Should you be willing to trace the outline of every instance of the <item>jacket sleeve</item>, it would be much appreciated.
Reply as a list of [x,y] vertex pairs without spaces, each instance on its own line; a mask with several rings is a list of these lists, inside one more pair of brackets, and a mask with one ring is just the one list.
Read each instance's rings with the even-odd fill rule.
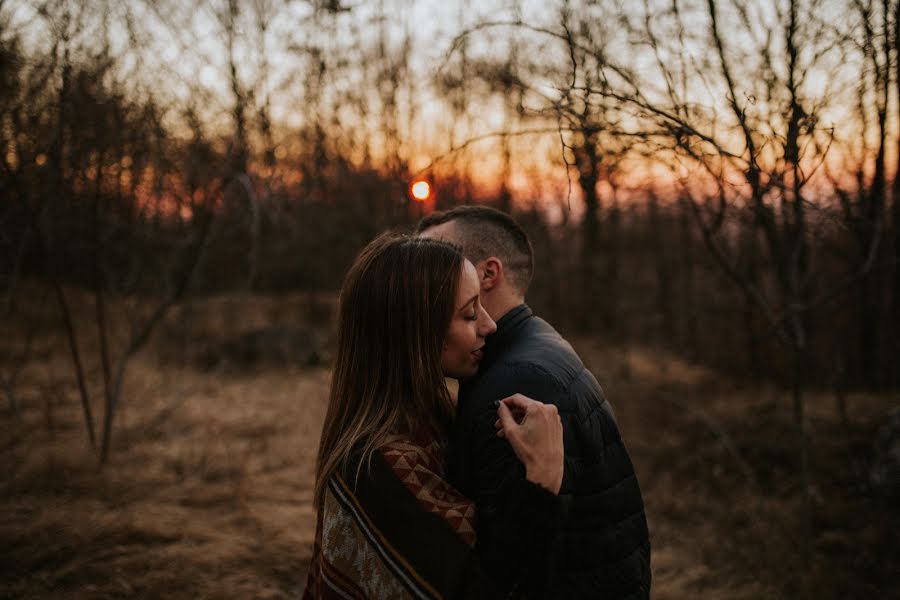
[[[470,468],[466,490],[478,507],[478,545],[485,567],[495,577],[509,586],[512,582],[523,582],[531,587],[544,587],[554,566],[552,558],[554,546],[558,546],[557,538],[566,517],[567,497],[547,493],[554,501],[535,502],[523,492],[525,486],[535,486],[525,479],[525,469],[506,440],[497,437],[494,424],[497,418],[494,402],[518,392],[537,400],[559,406],[564,403],[565,392],[555,380],[537,366],[526,364],[510,366],[498,376],[483,380],[467,401],[460,425],[468,428],[466,458]],[[533,525],[526,529],[520,525],[526,520]]]
[[[506,483],[502,492],[504,512],[495,519],[495,526],[501,534],[501,543],[484,543],[477,541],[474,549],[475,559],[473,569],[487,574],[492,586],[506,597],[522,597],[525,589],[527,598],[540,597],[543,593],[533,594],[534,589],[543,590],[549,564],[547,558],[557,532],[556,517],[561,511],[561,499],[538,485],[523,479]],[[466,574],[460,578],[461,585],[456,596],[459,600],[476,597],[468,588],[473,578]]]

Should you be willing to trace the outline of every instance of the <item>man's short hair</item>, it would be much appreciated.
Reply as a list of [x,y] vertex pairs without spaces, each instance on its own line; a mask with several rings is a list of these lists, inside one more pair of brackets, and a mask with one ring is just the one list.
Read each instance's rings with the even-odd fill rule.
[[456,226],[457,237],[454,241],[460,244],[466,257],[476,264],[492,256],[499,258],[503,264],[505,276],[517,291],[525,296],[533,276],[533,249],[527,234],[510,215],[490,207],[474,205],[462,205],[447,211],[438,211],[422,219],[418,224],[416,233],[421,233],[428,229],[453,221]]

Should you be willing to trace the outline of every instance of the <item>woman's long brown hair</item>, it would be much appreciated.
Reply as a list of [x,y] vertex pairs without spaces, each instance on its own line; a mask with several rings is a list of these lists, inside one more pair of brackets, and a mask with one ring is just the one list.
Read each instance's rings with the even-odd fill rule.
[[357,466],[355,476],[368,464],[374,451],[397,433],[415,433],[428,426],[443,434],[451,420],[453,408],[440,365],[443,342],[451,319],[464,258],[459,248],[448,243],[415,237],[385,234],[369,243],[361,252],[347,274],[340,295],[338,343],[328,406],[318,453],[314,495],[316,507],[321,507],[328,478],[348,467],[351,454]]

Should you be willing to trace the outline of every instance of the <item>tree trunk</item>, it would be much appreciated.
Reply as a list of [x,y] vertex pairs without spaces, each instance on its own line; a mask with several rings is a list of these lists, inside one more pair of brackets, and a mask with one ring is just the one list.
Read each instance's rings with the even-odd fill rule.
[[804,376],[806,367],[805,349],[798,347],[793,350],[792,363],[792,398],[794,426],[796,430],[798,470],[802,496],[801,532],[804,555],[808,560],[810,555],[813,529],[813,511],[808,460],[808,448],[807,431],[805,421],[805,400],[804,395],[805,387]]
[[[893,253],[892,310],[893,332],[892,336],[893,348],[890,355],[895,357],[900,356],[900,193],[895,192],[893,210],[893,240],[894,244]],[[894,386],[900,384],[900,371],[892,368]],[[895,178],[900,180],[900,170]]]
[[864,275],[859,283],[857,290],[857,314],[859,330],[858,347],[860,383],[866,386],[872,385],[876,380],[877,372],[877,339],[878,315],[877,302],[873,292],[873,279],[877,272],[872,275]]
[[595,150],[590,143],[585,142],[584,146],[576,151],[579,173],[578,179],[585,203],[585,212],[582,225],[582,255],[581,259],[582,301],[580,309],[580,319],[585,327],[590,328],[594,325],[594,316],[598,301],[602,304],[605,314],[608,310],[609,297],[599,298],[595,297],[597,280],[599,271],[597,267],[600,258],[599,237],[599,196],[597,190],[597,158]]
[[[881,44],[878,43],[878,34],[875,30],[874,16],[870,13],[864,15],[865,49],[875,80],[874,98],[877,117],[877,151],[875,159],[873,178],[868,193],[864,193],[860,227],[859,264],[863,264],[884,220],[886,193],[886,174],[887,112],[891,79],[890,64],[889,12],[887,2],[883,0],[881,7],[883,12],[882,19]],[[877,386],[881,378],[879,330],[881,295],[880,275],[877,269],[871,269],[863,274],[859,287],[859,351],[861,362],[861,375],[865,384]]]
[[694,243],[691,226],[691,212],[689,201],[685,198],[681,198],[680,205],[679,223],[682,264],[682,304],[680,312],[684,321],[683,330],[684,342],[687,348],[691,359],[696,361],[698,354],[698,349],[697,335],[698,327],[697,310],[695,300],[695,266]]
[[[95,192],[93,221],[94,247],[93,265],[95,312],[104,387],[104,424],[113,409],[113,400],[111,384],[110,355],[107,332],[106,307],[105,309],[102,269],[102,255],[101,211],[102,177],[102,152],[101,153],[101,166],[98,170],[97,183]],[[101,454],[106,453],[107,437],[105,427]]]
[[[743,325],[745,337],[748,365],[752,376],[756,381],[763,377],[763,368],[759,336],[756,329],[755,309],[750,299],[745,297],[743,301]],[[739,242],[745,265],[745,277],[754,286],[758,285],[760,277],[759,268],[759,250],[755,227],[759,224],[755,218],[752,223],[748,225],[743,224]]]
[[[888,350],[891,356],[900,356],[900,136],[898,136],[895,157],[896,161],[892,189],[892,218],[893,262],[891,292],[892,303],[891,308],[893,326],[892,343],[893,347]],[[900,2],[896,2],[893,7],[894,34],[892,39],[893,43],[894,65],[894,77],[893,82],[896,93],[900,95]],[[893,378],[892,385],[900,385],[900,371],[891,368]],[[896,116],[900,119],[900,102],[895,104]]]
[[246,111],[247,98],[237,72],[237,60],[235,48],[236,39],[239,35],[237,21],[239,17],[240,8],[236,0],[229,0],[225,21],[229,67],[229,81],[234,100],[233,114],[234,128],[231,152],[231,161],[232,177],[247,171],[248,157],[248,145],[246,119]]
[[657,311],[661,320],[661,328],[664,338],[670,342],[674,336],[671,274],[667,258],[664,229],[657,196],[652,190],[648,196],[648,211],[651,241],[654,251],[654,261],[656,266],[657,284],[657,295],[656,299]]
[[[618,203],[617,189],[610,184],[611,194],[605,229],[606,235],[606,270],[604,282],[604,288],[611,290],[618,290],[620,283],[620,269],[621,263],[620,238],[622,212]],[[618,327],[618,319],[620,306],[619,301],[621,294],[611,293],[606,297],[604,318],[606,330],[613,331]]]

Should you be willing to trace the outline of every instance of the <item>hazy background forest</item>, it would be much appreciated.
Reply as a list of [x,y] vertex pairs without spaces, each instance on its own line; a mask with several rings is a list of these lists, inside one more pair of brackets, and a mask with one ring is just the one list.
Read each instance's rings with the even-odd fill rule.
[[[410,229],[424,213],[464,203],[490,204],[514,214],[532,235],[537,271],[528,302],[569,337],[599,379],[615,407],[643,487],[653,543],[654,598],[882,598],[900,590],[900,368],[900,2],[896,0],[682,0],[525,2],[521,0],[196,0],[0,0],[0,378],[3,434],[0,443],[0,596],[12,598],[231,597],[283,598],[301,594],[315,523],[311,502],[313,461],[327,393],[337,291],[355,252],[385,229]],[[421,202],[410,191],[417,180],[429,183],[431,194]]]

